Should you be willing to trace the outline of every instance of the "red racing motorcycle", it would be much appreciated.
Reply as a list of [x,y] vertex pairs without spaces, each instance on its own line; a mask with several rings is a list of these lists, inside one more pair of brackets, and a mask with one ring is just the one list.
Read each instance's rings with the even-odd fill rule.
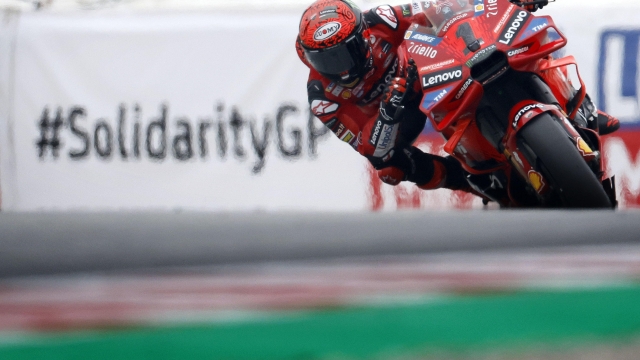
[[445,140],[444,150],[457,159],[468,173],[467,179],[472,188],[484,197],[484,202],[494,201],[502,207],[616,208],[614,178],[605,178],[601,141],[596,122],[573,122],[587,93],[579,74],[574,56],[554,58],[553,54],[565,46],[567,41],[549,16],[535,16],[521,6],[538,2],[534,0],[515,4],[508,0],[434,0],[413,2],[413,14],[424,13],[432,26],[413,24],[405,34],[405,39],[399,50],[401,69],[410,81],[419,81],[422,94],[420,109]]

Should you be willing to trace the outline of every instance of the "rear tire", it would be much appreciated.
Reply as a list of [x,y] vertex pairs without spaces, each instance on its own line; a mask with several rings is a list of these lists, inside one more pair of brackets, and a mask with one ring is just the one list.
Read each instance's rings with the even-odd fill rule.
[[555,119],[549,113],[544,113],[533,120],[524,127],[517,136],[527,145],[528,149],[524,150],[529,161],[550,183],[552,189],[560,198],[562,207],[575,208],[612,208],[612,204],[603,187],[580,153],[567,133]]

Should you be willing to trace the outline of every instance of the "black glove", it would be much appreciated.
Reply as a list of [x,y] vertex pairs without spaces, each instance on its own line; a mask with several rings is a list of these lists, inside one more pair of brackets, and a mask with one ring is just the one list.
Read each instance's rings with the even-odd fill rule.
[[390,123],[397,123],[402,117],[403,106],[413,97],[413,87],[418,75],[417,68],[413,59],[409,59],[408,63],[406,77],[397,77],[390,80],[387,84],[380,103],[379,118]]
[[405,78],[396,77],[389,81],[383,94],[380,104],[379,114],[386,122],[394,123],[398,121],[398,111],[404,103],[404,98],[407,91],[406,83],[407,83]]

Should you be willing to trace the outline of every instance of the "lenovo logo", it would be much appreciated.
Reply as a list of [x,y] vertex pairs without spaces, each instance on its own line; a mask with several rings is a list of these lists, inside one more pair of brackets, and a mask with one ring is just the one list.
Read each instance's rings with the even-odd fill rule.
[[427,89],[436,86],[448,83],[454,81],[462,79],[463,73],[462,66],[457,66],[459,67],[444,70],[439,72],[429,74],[422,76],[422,85],[423,89]]
[[504,32],[500,36],[499,42],[506,45],[510,45],[513,39],[520,30],[529,17],[530,13],[524,10],[520,10],[513,15],[510,19],[506,26],[508,26]]

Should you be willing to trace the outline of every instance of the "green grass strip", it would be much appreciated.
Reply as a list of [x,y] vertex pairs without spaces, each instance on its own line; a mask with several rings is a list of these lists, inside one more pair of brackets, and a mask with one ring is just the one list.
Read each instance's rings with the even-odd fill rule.
[[430,303],[405,305],[332,309],[313,311],[300,315],[269,318],[258,321],[219,324],[118,330],[85,333],[81,332],[29,337],[17,342],[0,344],[0,359],[43,360],[67,360],[218,359],[358,359],[429,351],[465,352],[519,348],[543,344],[550,345],[571,342],[605,342],[628,338],[640,334],[640,286],[624,288],[564,291],[525,292],[460,296]]

